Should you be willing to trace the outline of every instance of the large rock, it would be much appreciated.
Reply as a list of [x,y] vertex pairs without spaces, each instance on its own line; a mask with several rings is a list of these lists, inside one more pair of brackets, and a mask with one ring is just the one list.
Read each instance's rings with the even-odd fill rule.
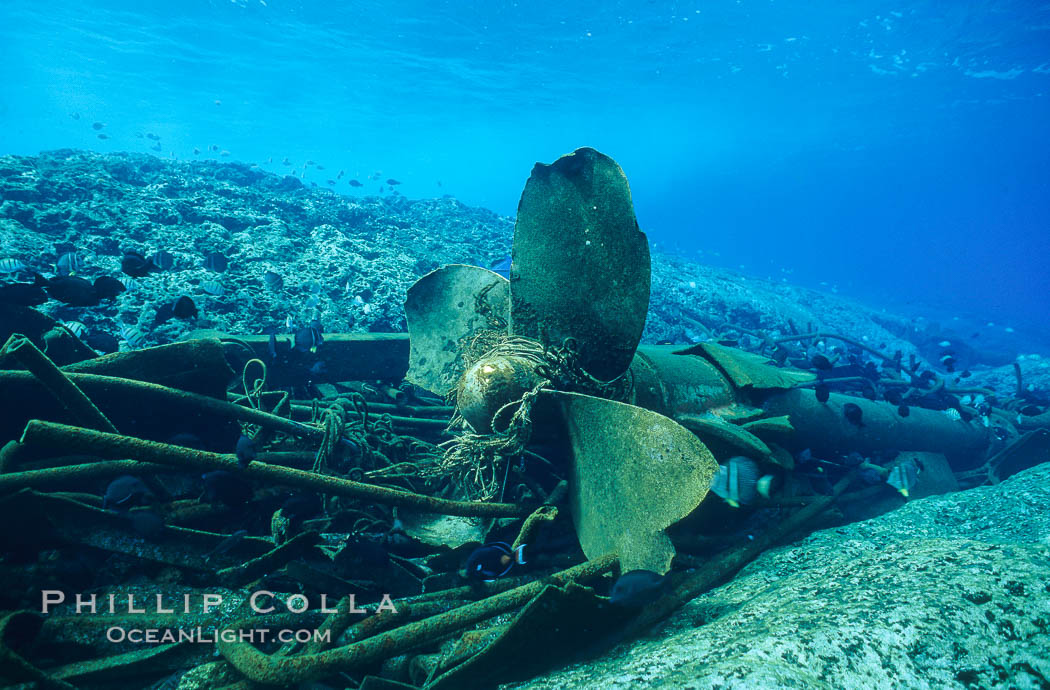
[[816,533],[795,544],[765,553],[727,584],[691,602],[643,641],[622,645],[599,659],[573,665],[514,688],[745,688],[927,688],[1050,688],[1050,463],[1022,472],[1000,485],[914,501],[893,512],[871,520]]

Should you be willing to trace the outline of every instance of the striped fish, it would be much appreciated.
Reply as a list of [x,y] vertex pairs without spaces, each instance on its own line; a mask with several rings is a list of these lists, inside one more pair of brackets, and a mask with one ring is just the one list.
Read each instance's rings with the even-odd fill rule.
[[133,348],[137,348],[142,346],[146,339],[145,335],[137,326],[133,325],[122,324],[120,328],[120,336]]
[[63,322],[63,325],[78,338],[83,338],[87,331],[87,327],[82,323],[75,321],[69,321],[67,322]]
[[730,506],[735,508],[752,503],[758,495],[759,467],[753,460],[742,456],[734,456],[721,465],[710,490],[715,494],[724,499]]
[[0,260],[0,273],[16,273],[27,269],[26,265],[20,260],[12,258],[4,258]]
[[75,276],[76,272],[80,270],[82,264],[79,255],[75,252],[65,252],[59,256],[56,265],[56,270],[59,275],[64,275]]

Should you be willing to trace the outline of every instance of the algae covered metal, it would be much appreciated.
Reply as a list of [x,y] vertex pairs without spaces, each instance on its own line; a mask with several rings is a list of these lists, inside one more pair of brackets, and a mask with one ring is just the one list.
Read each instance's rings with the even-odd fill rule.
[[646,570],[662,573],[669,571],[675,552],[671,541],[663,531],[692,512],[705,497],[719,467],[710,451],[690,432],[667,417],[635,406],[572,393],[549,393],[560,406],[573,452],[571,504],[578,537],[585,554],[593,558],[605,553],[618,553],[623,571]]
[[612,159],[590,148],[581,148],[549,165],[537,163],[525,186],[519,205],[512,252],[510,333],[557,344],[570,337],[580,344],[580,366],[598,379],[609,380],[621,375],[629,365],[642,334],[649,302],[650,264],[647,239],[637,226],[626,175]]

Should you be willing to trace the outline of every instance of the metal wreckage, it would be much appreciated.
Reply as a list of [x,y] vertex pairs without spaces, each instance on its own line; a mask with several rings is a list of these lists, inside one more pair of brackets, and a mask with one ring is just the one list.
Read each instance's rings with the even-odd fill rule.
[[[859,343],[828,333],[761,334],[761,349],[749,352],[712,341],[686,346],[639,346],[650,296],[648,241],[637,225],[625,174],[612,159],[586,147],[534,170],[523,191],[515,229],[510,280],[483,268],[451,264],[424,276],[408,291],[405,306],[410,334],[328,334],[313,354],[328,366],[325,382],[299,386],[296,373],[307,369],[273,338],[204,332],[170,345],[98,357],[65,328],[29,308],[5,307],[0,378],[0,503],[4,616],[0,623],[0,676],[7,684],[37,682],[43,687],[283,687],[323,679],[367,689],[480,687],[524,678],[629,639],[733,574],[766,548],[818,526],[874,515],[917,497],[996,481],[1050,457],[1050,414],[1018,415],[1023,399],[995,400],[989,390],[952,390],[942,378]],[[817,341],[836,342],[881,364],[863,376],[786,367],[783,352]],[[491,581],[467,581],[460,571],[470,552],[493,541],[529,546],[527,564]],[[145,645],[107,639],[105,631],[120,628],[210,631],[215,646],[180,640]],[[647,572],[661,585],[641,605],[615,606],[607,596],[622,573]],[[127,606],[78,613],[69,601],[40,614],[42,590],[113,595]],[[298,595],[312,603],[303,610],[252,611],[249,595],[261,591]],[[130,476],[141,482],[138,505],[105,506],[106,482]],[[239,498],[199,499],[201,472],[249,486]],[[263,628],[324,631],[306,641],[259,642],[242,633]],[[240,433],[258,449],[246,461],[233,448]],[[296,507],[303,493],[324,499],[313,513]],[[222,603],[208,611],[193,603],[218,592]],[[915,401],[908,415],[880,397]],[[132,600],[158,603],[133,610]]]

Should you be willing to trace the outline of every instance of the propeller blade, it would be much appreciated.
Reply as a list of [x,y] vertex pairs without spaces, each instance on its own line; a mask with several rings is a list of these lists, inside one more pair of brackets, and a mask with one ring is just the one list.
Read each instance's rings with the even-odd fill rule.
[[453,264],[435,270],[419,279],[408,291],[405,304],[406,318],[410,335],[410,364],[406,380],[443,397],[456,387],[464,369],[461,351],[479,331],[505,329],[508,317],[508,281],[494,272],[475,266]]
[[574,337],[580,349],[580,367],[599,380],[611,380],[626,372],[644,329],[650,294],[650,259],[647,241],[636,220],[627,179],[619,166],[610,158],[590,148],[581,148],[549,165],[537,163],[525,187],[519,205],[512,250],[510,332],[559,346],[565,338]]
[[693,511],[705,497],[718,471],[718,465],[711,453],[695,435],[666,416],[627,404],[580,394],[548,391],[542,393],[540,399],[560,406],[573,452],[571,491],[572,512],[581,547],[589,559],[613,552],[619,554],[622,571],[644,569],[663,574],[669,570],[675,551],[664,530]]

